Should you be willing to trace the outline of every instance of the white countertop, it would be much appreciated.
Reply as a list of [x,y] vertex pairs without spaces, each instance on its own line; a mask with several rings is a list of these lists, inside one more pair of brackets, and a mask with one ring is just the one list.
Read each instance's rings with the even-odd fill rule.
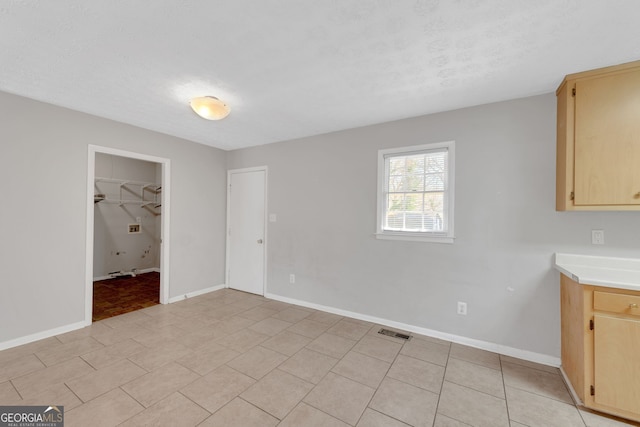
[[571,254],[555,253],[555,268],[578,283],[583,284],[607,287],[640,291],[640,259],[607,257],[593,256]]

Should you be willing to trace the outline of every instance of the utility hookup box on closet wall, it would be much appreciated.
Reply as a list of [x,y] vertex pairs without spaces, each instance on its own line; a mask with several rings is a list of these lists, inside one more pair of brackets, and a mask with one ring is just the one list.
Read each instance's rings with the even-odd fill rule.
[[128,233],[131,234],[137,234],[141,233],[140,224],[129,224],[128,227]]

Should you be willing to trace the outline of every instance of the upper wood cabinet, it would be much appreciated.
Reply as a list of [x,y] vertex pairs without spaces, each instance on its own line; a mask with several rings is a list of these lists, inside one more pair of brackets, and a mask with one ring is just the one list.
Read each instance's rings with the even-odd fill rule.
[[557,170],[556,209],[560,211],[569,210],[640,210],[640,61],[566,76],[557,91]]

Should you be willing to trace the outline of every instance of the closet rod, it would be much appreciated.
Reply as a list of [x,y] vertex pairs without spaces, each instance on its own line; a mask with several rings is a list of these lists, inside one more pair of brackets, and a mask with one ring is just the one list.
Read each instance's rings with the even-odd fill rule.
[[159,190],[161,188],[159,184],[148,182],[137,181],[111,178],[101,177],[95,177],[95,182],[100,182],[117,183],[123,185],[129,184],[132,185],[137,185],[147,187],[155,187]]
[[141,207],[149,205],[157,205],[157,202],[153,201],[146,201],[127,199],[110,199],[106,198],[102,199],[96,201],[95,197],[94,199],[95,202],[104,202],[112,204],[136,204],[141,206]]

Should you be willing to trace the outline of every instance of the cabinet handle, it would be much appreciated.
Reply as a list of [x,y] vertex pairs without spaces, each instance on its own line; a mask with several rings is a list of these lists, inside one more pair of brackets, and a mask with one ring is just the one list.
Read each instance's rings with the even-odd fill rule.
[[630,309],[636,309],[638,308],[638,304],[636,303],[630,303],[629,306]]

